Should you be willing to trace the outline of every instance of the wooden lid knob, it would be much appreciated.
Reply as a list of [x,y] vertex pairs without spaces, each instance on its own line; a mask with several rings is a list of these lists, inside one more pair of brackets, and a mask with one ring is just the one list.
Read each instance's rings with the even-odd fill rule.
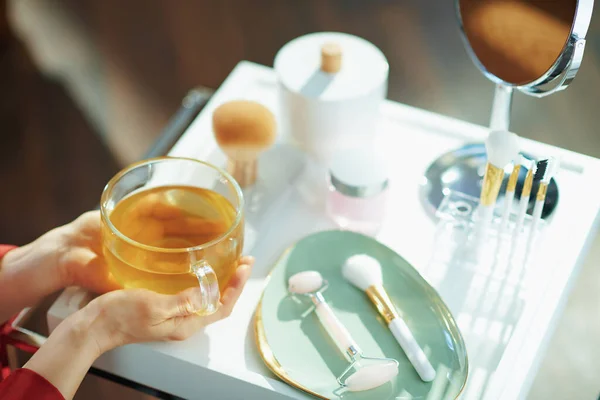
[[321,70],[328,73],[337,73],[341,69],[342,57],[342,51],[341,47],[336,43],[325,43],[321,48]]

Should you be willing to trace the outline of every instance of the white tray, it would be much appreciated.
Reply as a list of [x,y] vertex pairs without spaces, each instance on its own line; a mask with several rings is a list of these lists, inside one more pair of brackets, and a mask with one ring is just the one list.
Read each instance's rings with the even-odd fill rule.
[[[469,380],[462,399],[515,399],[525,397],[583,259],[596,230],[600,196],[592,196],[587,184],[600,180],[600,160],[528,140],[522,139],[523,149],[533,155],[559,155],[562,159],[562,169],[557,179],[560,190],[560,202],[547,228],[541,248],[545,249],[528,272],[528,279],[507,288],[496,283],[499,278],[485,271],[470,270],[452,271],[430,261],[436,223],[429,218],[420,202],[418,191],[426,166],[439,155],[466,142],[482,141],[486,134],[486,128],[388,101],[381,108],[380,151],[390,162],[393,173],[386,222],[378,239],[408,259],[441,294],[457,319],[466,341],[470,364]],[[310,204],[304,201],[300,160],[295,153],[280,143],[261,160],[260,174],[269,207],[250,216],[249,248],[257,260],[253,274],[231,317],[213,325],[183,343],[157,343],[127,346],[105,354],[96,362],[95,367],[187,399],[254,399],[309,398],[302,393],[280,382],[267,370],[255,349],[252,318],[263,287],[264,279],[276,259],[285,248],[308,233],[333,227],[323,214],[321,201]],[[170,155],[195,157],[223,165],[225,158],[217,147],[211,131],[211,114],[215,107],[227,100],[243,98],[260,101],[278,113],[276,77],[271,68],[241,61],[173,149]],[[71,301],[78,289],[72,289],[63,294],[49,311],[48,318],[51,329],[77,308],[78,301]],[[504,304],[510,298],[519,306],[506,312],[490,311],[486,304]]]

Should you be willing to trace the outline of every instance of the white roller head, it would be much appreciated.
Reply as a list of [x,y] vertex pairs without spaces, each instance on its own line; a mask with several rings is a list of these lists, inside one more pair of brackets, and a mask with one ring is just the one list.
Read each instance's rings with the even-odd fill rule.
[[382,275],[380,263],[374,258],[364,254],[359,254],[348,258],[342,268],[342,273],[345,279],[363,291],[374,285],[382,285]]
[[378,364],[374,364],[360,368],[353,374],[346,379],[345,384],[348,390],[354,392],[369,390],[380,386],[392,380],[398,373],[398,366],[395,362],[389,361]]
[[302,271],[304,272],[297,273],[290,277],[288,281],[288,291],[292,293],[299,294],[303,294],[312,293],[318,291],[323,285],[324,280],[322,276],[319,272],[315,271]]
[[489,163],[499,168],[503,168],[517,157],[519,150],[518,136],[516,134],[506,131],[491,131],[486,140],[485,145],[487,155]]

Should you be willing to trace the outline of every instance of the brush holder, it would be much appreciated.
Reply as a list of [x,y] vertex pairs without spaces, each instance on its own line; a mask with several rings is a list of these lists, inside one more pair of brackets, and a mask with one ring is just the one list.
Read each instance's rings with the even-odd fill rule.
[[449,264],[460,264],[464,268],[473,268],[479,272],[490,271],[498,272],[524,269],[533,259],[545,227],[545,221],[541,220],[534,224],[531,216],[527,213],[520,230],[517,226],[517,214],[512,211],[506,224],[502,226],[501,215],[502,209],[497,206],[491,224],[484,227],[481,226],[478,216],[479,199],[457,191],[448,190],[445,195],[436,214],[438,221],[436,229],[433,258],[438,262]]

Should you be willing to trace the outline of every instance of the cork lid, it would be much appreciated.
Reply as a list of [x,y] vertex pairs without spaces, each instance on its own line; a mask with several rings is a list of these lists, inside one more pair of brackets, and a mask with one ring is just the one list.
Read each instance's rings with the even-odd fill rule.
[[387,60],[382,52],[373,44],[361,38],[348,34],[332,32],[320,32],[299,37],[291,41],[282,47],[275,57],[274,67],[281,83],[292,92],[299,93],[307,97],[316,98],[326,101],[355,98],[370,92],[383,84],[387,80],[389,68]]
[[331,43],[326,43],[321,46],[321,62],[320,69],[327,73],[333,74],[338,73],[341,68],[342,60],[342,48],[338,43],[330,42]]

